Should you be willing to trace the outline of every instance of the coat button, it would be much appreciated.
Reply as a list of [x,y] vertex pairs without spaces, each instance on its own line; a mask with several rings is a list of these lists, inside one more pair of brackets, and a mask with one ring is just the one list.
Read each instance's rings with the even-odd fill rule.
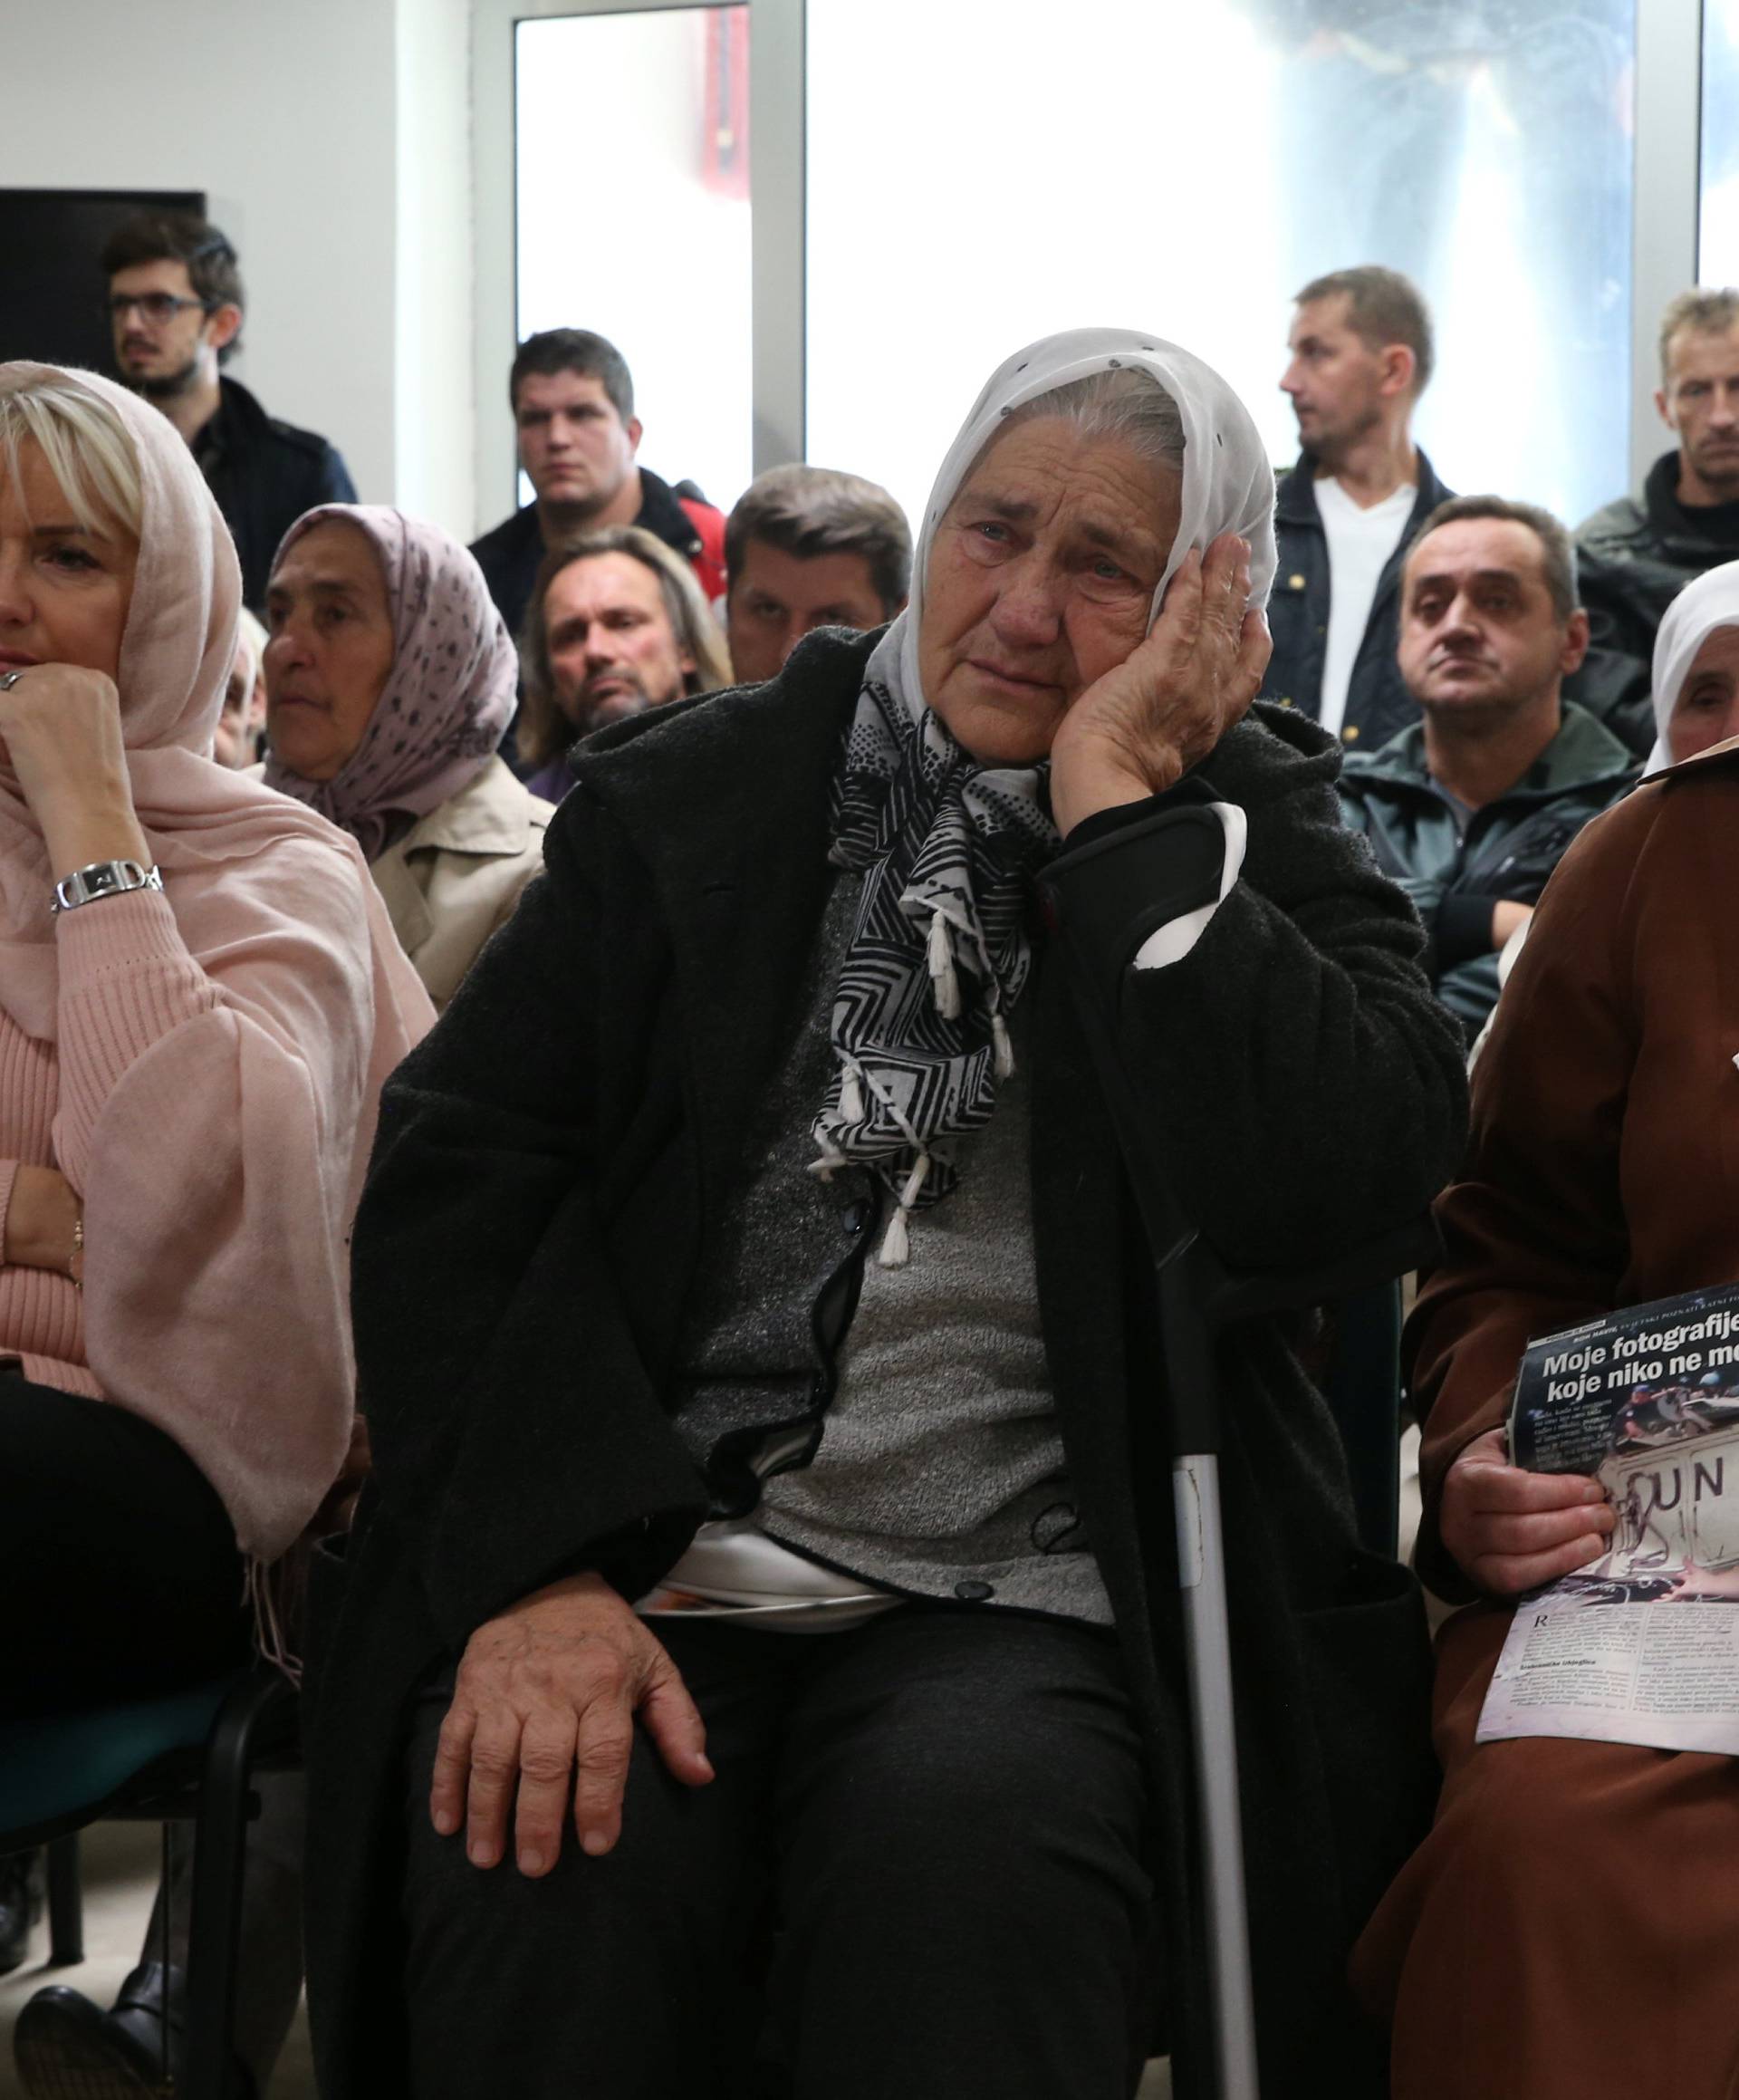
[[975,1602],[987,1600],[994,1594],[994,1586],[982,1581],[975,1580],[965,1580],[955,1585],[955,1595],[962,1601]]
[[844,1231],[852,1236],[861,1233],[869,1223],[872,1207],[869,1201],[860,1199],[850,1205],[843,1214]]
[[1350,743],[1358,740],[1359,734],[1359,727],[1356,725],[1347,725],[1341,731],[1343,740]]
[[1293,573],[1288,577],[1288,587],[1294,591],[1303,591],[1306,587],[1306,577],[1302,573]]

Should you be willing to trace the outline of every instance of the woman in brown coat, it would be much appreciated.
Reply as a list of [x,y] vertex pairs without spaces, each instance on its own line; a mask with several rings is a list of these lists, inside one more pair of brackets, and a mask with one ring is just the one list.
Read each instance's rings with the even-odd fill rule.
[[[1484,1599],[1446,1623],[1439,1639],[1434,1728],[1446,1778],[1434,1830],[1392,1887],[1354,1954],[1354,1984],[1368,2009],[1393,2019],[1394,2100],[1567,2100],[1597,2091],[1715,2100],[1739,2090],[1739,1768],[1730,1758],[1545,1737],[1475,1744],[1477,1720],[1517,1596],[1603,1552],[1613,1514],[1592,1480],[1524,1473],[1507,1465],[1501,1427],[1527,1340],[1636,1303],[1739,1280],[1739,970],[1733,901],[1739,896],[1739,737],[1644,785],[1584,832],[1547,890],[1476,1074],[1469,1164],[1440,1204],[1447,1258],[1424,1291],[1410,1329],[1416,1395],[1426,1418],[1420,1571],[1445,1594]],[[1735,642],[1739,592],[1722,628],[1677,665],[1687,695]],[[1695,743],[1672,737],[1665,756],[1685,757]]]

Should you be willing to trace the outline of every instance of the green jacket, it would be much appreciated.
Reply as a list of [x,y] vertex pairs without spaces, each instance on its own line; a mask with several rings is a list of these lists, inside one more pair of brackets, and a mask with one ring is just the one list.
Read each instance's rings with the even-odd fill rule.
[[1348,756],[1339,785],[1348,824],[1367,835],[1379,867],[1405,889],[1421,915],[1430,941],[1427,962],[1439,997],[1473,1036],[1486,1020],[1499,993],[1497,958],[1490,940],[1493,907],[1503,899],[1534,905],[1557,863],[1582,826],[1632,787],[1642,768],[1627,747],[1582,708],[1565,701],[1560,731],[1523,776],[1501,796],[1475,812],[1462,832],[1462,813],[1436,788],[1427,768],[1423,722],[1404,730],[1375,752]]

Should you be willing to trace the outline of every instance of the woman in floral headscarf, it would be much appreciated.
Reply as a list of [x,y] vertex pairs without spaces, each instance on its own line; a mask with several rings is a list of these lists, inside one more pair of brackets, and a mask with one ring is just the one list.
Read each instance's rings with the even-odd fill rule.
[[539,870],[550,804],[529,794],[495,754],[514,711],[517,657],[473,557],[442,531],[386,506],[331,505],[306,513],[287,533],[274,562],[266,598],[267,783],[316,809],[354,837],[367,857],[400,940],[438,1008],[444,1007],[486,938],[512,912],[525,884]]
[[[943,466],[919,539],[911,609],[878,635],[813,634],[769,683],[649,711],[590,740],[549,833],[548,872],[395,1086],[354,1246],[353,1309],[379,1460],[342,1577],[319,1578],[310,1766],[310,1993],[326,2100],[408,2090],[424,2099],[763,2090],[757,2043],[773,2037],[798,2096],[1110,2100],[1131,2093],[1165,1997],[1180,2093],[1202,2065],[1198,1952],[1190,1938],[1169,1479],[1153,1461],[1154,1314],[1079,1002],[1102,1003],[1181,1199],[1235,1262],[1321,1261],[1414,1215],[1452,1166],[1460,1135],[1460,1049],[1420,970],[1417,921],[1338,820],[1330,740],[1280,708],[1245,721],[1265,660],[1273,481],[1249,414],[1202,361],[1151,335],[1095,329],[1033,344],[994,374]],[[1359,1552],[1334,1426],[1273,1323],[1255,1321],[1227,1349],[1229,1487],[1266,2093],[1358,2092],[1340,1969],[1349,1927],[1413,1829],[1425,1758],[1423,1620],[1405,1574]]]

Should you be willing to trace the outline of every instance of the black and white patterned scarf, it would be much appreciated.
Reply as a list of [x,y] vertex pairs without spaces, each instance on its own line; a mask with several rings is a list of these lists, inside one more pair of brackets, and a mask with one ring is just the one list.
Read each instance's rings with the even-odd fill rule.
[[938,1199],[956,1184],[950,1143],[988,1122],[998,1083],[1014,1070],[1006,1018],[1029,977],[1028,878],[1059,844],[1043,789],[1045,767],[993,768],[972,758],[927,706],[906,699],[900,670],[901,627],[897,621],[871,655],[834,791],[832,860],[865,874],[856,923],[834,996],[830,1033],[838,1068],[814,1129],[821,1174],[848,1163],[872,1167],[895,1195],[897,1204],[879,1258],[888,1267],[908,1258],[908,1216]]

